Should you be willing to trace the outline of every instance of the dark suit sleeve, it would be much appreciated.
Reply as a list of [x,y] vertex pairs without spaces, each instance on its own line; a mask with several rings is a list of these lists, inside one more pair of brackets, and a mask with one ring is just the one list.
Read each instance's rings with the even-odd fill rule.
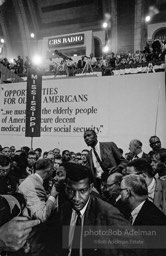
[[122,171],[127,165],[127,161],[122,155],[119,150],[117,146],[114,142],[111,142],[111,146],[113,155],[116,161],[117,165],[118,166],[120,171]]

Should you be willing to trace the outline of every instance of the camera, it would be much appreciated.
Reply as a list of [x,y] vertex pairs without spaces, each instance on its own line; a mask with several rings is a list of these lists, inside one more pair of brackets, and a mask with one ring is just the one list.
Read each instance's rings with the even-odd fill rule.
[[26,203],[25,199],[23,195],[19,193],[15,193],[11,195],[0,195],[0,226],[1,226],[12,219],[13,218],[17,216],[21,215],[22,212],[26,205]]

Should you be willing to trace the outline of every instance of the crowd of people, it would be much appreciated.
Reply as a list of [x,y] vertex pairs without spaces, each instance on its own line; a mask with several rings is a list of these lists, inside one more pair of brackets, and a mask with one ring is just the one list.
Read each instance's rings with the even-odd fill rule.
[[[165,70],[166,41],[161,42],[158,38],[151,43],[152,44],[147,44],[142,51],[136,51],[135,53],[127,52],[129,53],[113,54],[115,53],[106,54],[102,57],[94,57],[92,52],[89,57],[87,56],[82,56],[81,59],[76,62],[71,59],[65,55],[61,54],[61,61],[59,62],[53,60],[53,58],[50,58],[49,71],[42,68],[43,73],[46,75],[51,74],[55,76],[78,76],[84,74],[88,74],[97,73],[103,76],[132,74],[143,73],[149,73],[163,71]],[[26,76],[28,68],[33,67],[32,61],[27,56],[25,62],[19,55],[18,58],[13,60],[11,63],[5,58],[0,61],[2,64],[15,73],[21,76]]]
[[[142,142],[138,139],[134,139],[129,142],[129,152],[125,153],[113,142],[100,142],[94,130],[85,130],[83,139],[90,149],[84,149],[80,152],[62,151],[58,148],[51,149],[47,151],[37,148],[33,150],[26,146],[16,150],[15,146],[7,147],[0,147],[0,252],[9,255],[44,255],[48,256],[73,255],[114,255],[118,256],[123,255],[165,255],[166,249],[162,244],[162,249],[158,247],[153,247],[153,242],[146,247],[138,249],[129,246],[129,242],[126,247],[116,245],[112,246],[98,244],[93,244],[93,236],[89,237],[87,241],[82,232],[84,226],[92,229],[108,227],[123,232],[126,228],[130,230],[135,226],[166,226],[166,149],[162,147],[160,138],[155,135],[150,137],[149,144],[152,150],[146,153],[142,149]],[[95,239],[104,239],[102,235]],[[134,240],[141,239],[137,235]],[[113,234],[112,239],[116,239]]]

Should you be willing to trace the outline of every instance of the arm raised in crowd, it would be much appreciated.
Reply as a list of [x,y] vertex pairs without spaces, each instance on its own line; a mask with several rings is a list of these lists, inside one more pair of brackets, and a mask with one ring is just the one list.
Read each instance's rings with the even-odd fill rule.
[[24,217],[16,217],[14,218],[0,227],[0,252],[5,251],[16,251],[22,248],[25,244],[30,232],[31,232],[32,228],[37,225],[41,223],[40,222],[39,220],[28,220],[28,218]]

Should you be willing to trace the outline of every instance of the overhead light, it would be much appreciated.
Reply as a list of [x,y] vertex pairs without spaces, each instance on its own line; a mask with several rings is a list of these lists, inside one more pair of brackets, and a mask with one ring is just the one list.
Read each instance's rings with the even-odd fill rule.
[[108,53],[109,52],[109,48],[108,45],[105,45],[102,50],[104,53]]
[[35,65],[41,65],[42,63],[42,57],[39,55],[35,55],[32,59],[32,63]]
[[148,14],[145,18],[145,21],[148,22],[151,20],[151,16],[149,15]]
[[31,33],[30,36],[31,38],[35,38],[35,34],[33,33]]
[[5,43],[5,41],[2,37],[0,40],[1,43]]
[[108,23],[106,22],[103,23],[103,28],[107,28],[108,27]]

